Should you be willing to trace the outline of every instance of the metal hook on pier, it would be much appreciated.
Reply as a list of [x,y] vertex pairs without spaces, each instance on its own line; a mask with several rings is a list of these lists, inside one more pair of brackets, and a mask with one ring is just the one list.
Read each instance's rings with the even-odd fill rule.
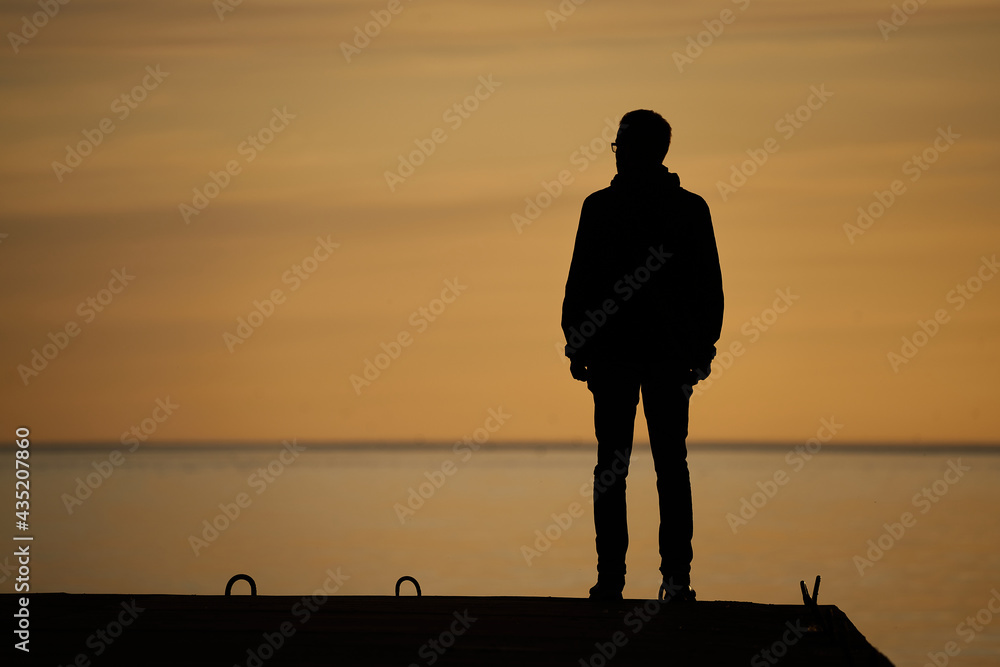
[[409,581],[413,583],[416,591],[417,597],[419,597],[422,595],[420,585],[414,577],[410,576],[401,576],[397,581],[395,585],[395,596],[398,597],[400,596],[400,590],[401,586],[404,581]]
[[810,597],[804,581],[800,581],[800,586],[803,597],[804,605],[811,607],[816,607],[818,603],[818,592],[821,580],[820,575],[817,575],[815,579],[812,596]]
[[240,580],[245,580],[250,584],[251,596],[257,596],[257,589],[256,584],[252,577],[246,574],[235,574],[228,582],[226,586],[225,593],[226,597],[231,595],[232,588],[235,583]]
[[810,610],[816,622],[816,626],[826,634],[834,645],[839,647],[843,654],[845,665],[854,666],[855,662],[848,647],[847,643],[838,624],[830,622],[829,614],[820,609],[818,605],[818,592],[821,578],[817,574],[811,597],[804,581],[800,581],[800,588],[802,593],[804,605]]

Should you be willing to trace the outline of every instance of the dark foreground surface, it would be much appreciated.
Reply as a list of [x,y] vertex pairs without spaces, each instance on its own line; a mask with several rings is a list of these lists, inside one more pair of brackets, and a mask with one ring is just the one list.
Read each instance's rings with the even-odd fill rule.
[[[604,604],[573,598],[504,597],[274,596],[92,595],[88,594],[32,594],[29,600],[30,655],[12,648],[18,637],[8,630],[7,664],[59,665],[202,665],[256,667],[279,665],[392,665],[396,666],[465,665],[567,665],[576,666],[673,665],[890,666],[836,606],[767,605],[741,602],[701,601],[684,605],[664,605],[652,600],[628,600]],[[9,628],[17,629],[18,595],[0,595]]]

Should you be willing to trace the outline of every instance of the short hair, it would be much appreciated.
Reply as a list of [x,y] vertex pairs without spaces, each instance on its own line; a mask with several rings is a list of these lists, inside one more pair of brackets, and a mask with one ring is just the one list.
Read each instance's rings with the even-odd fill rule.
[[661,115],[651,110],[641,109],[628,112],[621,118],[619,131],[628,137],[627,142],[635,151],[648,154],[650,158],[656,158],[658,162],[662,163],[668,151],[671,139],[671,126]]

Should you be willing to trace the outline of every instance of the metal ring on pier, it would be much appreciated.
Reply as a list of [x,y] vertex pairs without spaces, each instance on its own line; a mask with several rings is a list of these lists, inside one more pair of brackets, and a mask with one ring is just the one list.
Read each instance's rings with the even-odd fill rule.
[[226,596],[230,596],[234,583],[240,580],[245,580],[250,584],[251,596],[257,596],[257,588],[254,579],[246,574],[235,574],[228,582],[226,586],[225,593]]
[[400,590],[401,584],[405,581],[409,581],[413,583],[415,587],[417,596],[418,597],[422,596],[421,588],[419,584],[415,578],[411,576],[403,576],[398,579],[395,585],[395,596],[398,597],[400,596]]

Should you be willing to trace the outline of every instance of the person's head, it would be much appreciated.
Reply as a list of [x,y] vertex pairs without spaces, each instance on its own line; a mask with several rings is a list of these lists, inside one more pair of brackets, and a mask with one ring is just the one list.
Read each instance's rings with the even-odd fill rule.
[[671,128],[668,122],[655,111],[641,109],[628,112],[621,119],[616,139],[616,162],[619,173],[651,169],[661,165],[668,151],[671,138]]

